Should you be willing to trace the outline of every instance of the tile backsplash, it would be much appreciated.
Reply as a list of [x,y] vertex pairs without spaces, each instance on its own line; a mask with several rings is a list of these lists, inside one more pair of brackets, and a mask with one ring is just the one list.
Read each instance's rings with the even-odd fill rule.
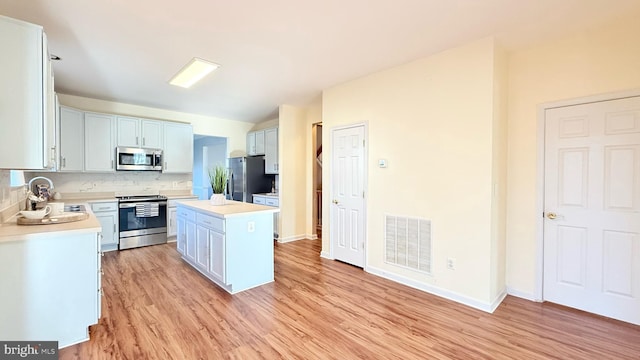
[[157,193],[161,191],[176,190],[191,190],[192,186],[192,179],[191,174],[164,174],[157,172],[131,171],[133,172],[97,173],[25,173],[25,177],[27,181],[36,176],[44,176],[52,180],[54,187],[54,192],[67,193],[88,193],[111,192],[122,194],[140,194]]
[[7,209],[23,203],[25,198],[24,187],[10,187],[10,170],[0,170],[0,212]]

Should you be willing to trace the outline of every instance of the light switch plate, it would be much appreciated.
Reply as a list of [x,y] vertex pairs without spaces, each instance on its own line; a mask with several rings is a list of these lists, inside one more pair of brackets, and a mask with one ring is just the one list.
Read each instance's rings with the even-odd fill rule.
[[379,159],[378,162],[378,166],[381,168],[386,168],[387,166],[387,160],[385,159]]

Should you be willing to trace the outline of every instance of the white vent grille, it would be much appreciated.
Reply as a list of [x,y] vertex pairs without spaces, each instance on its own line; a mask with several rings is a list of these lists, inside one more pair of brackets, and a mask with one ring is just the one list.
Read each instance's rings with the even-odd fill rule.
[[426,219],[386,215],[385,222],[385,262],[431,274],[431,221]]

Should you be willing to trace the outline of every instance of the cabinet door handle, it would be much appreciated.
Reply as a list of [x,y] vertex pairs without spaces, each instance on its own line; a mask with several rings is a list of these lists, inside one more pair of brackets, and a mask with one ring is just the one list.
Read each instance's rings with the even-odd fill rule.
[[145,146],[146,144],[146,138],[143,137],[142,140],[142,145]]
[[139,139],[137,135],[136,137],[136,145],[140,144],[139,143]]
[[116,232],[116,225],[114,222],[113,227],[113,231],[115,235]]

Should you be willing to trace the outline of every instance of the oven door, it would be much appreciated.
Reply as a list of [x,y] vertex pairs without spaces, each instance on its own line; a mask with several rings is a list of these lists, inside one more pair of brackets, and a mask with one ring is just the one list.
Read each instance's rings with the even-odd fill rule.
[[152,234],[166,233],[166,225],[167,223],[166,212],[167,201],[151,201],[147,202],[119,203],[119,222],[120,238]]

